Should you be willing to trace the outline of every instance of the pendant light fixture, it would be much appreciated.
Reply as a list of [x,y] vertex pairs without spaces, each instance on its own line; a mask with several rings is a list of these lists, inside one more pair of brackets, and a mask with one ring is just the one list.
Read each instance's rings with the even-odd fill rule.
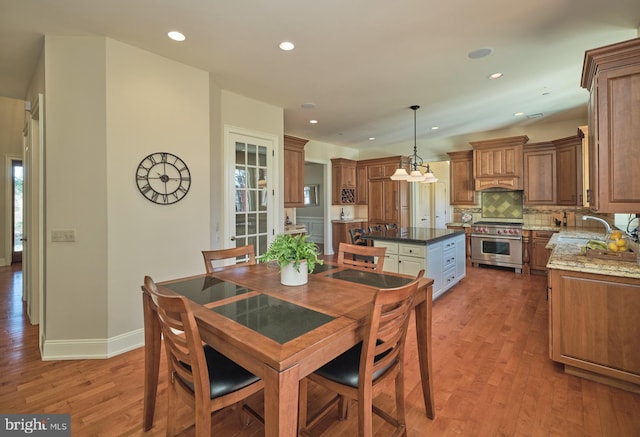
[[[411,182],[421,182],[425,183],[436,182],[437,180],[431,171],[427,163],[426,167],[423,164],[423,159],[417,155],[417,146],[416,113],[420,106],[418,105],[413,105],[409,107],[414,111],[414,137],[413,156],[409,156],[409,166],[411,171],[410,175],[404,168],[398,168],[390,178],[393,180],[405,180]],[[418,168],[419,167],[426,168],[426,172],[424,176]]]

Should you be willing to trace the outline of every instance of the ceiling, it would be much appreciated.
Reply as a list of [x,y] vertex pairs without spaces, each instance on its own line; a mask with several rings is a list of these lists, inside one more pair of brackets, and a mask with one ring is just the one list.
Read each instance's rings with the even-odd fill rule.
[[[468,148],[466,139],[480,132],[520,129],[522,134],[535,124],[585,118],[588,92],[579,86],[585,50],[637,37],[640,24],[640,0],[542,0],[523,2],[508,0],[458,0],[454,1],[416,0],[383,1],[379,0],[236,0],[232,1],[198,0],[94,0],[0,0],[0,96],[23,99],[47,34],[105,36],[210,72],[221,88],[284,108],[285,134],[358,149],[385,149],[391,154],[410,154],[414,141],[413,113],[408,106],[418,104],[416,129],[419,153],[426,158],[443,157],[446,150]],[[179,43],[165,37],[169,30],[178,30],[186,35],[186,41]],[[491,55],[471,60],[467,54],[481,48],[492,48]],[[296,44],[295,51],[283,52],[277,46],[286,39]],[[503,72],[502,79],[488,80],[489,74]],[[302,107],[313,102],[314,108]]]

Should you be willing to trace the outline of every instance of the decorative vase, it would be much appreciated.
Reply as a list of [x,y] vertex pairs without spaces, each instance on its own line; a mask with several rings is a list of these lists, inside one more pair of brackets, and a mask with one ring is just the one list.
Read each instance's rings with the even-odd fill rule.
[[308,267],[306,261],[302,261],[298,272],[295,268],[294,263],[291,263],[281,268],[281,284],[288,286],[297,286],[306,284],[308,281]]

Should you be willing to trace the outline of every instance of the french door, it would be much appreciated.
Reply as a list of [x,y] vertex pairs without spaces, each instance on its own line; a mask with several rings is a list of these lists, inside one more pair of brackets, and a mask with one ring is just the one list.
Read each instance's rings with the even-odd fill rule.
[[229,224],[226,228],[228,237],[226,247],[238,247],[250,244],[254,245],[256,256],[261,256],[266,250],[270,239],[269,236],[273,228],[274,192],[273,151],[275,139],[233,132],[229,132],[227,146],[228,154],[231,158],[227,167],[233,169],[230,175],[233,197],[227,200],[226,210],[230,213],[227,220]]

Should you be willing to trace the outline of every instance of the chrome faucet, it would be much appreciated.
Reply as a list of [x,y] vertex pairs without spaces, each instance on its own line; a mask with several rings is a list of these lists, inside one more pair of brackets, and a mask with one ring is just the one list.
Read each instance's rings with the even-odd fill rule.
[[594,220],[600,222],[605,226],[607,235],[611,233],[613,231],[612,230],[608,222],[598,217],[590,216],[586,215],[581,218],[585,221],[589,219]]

